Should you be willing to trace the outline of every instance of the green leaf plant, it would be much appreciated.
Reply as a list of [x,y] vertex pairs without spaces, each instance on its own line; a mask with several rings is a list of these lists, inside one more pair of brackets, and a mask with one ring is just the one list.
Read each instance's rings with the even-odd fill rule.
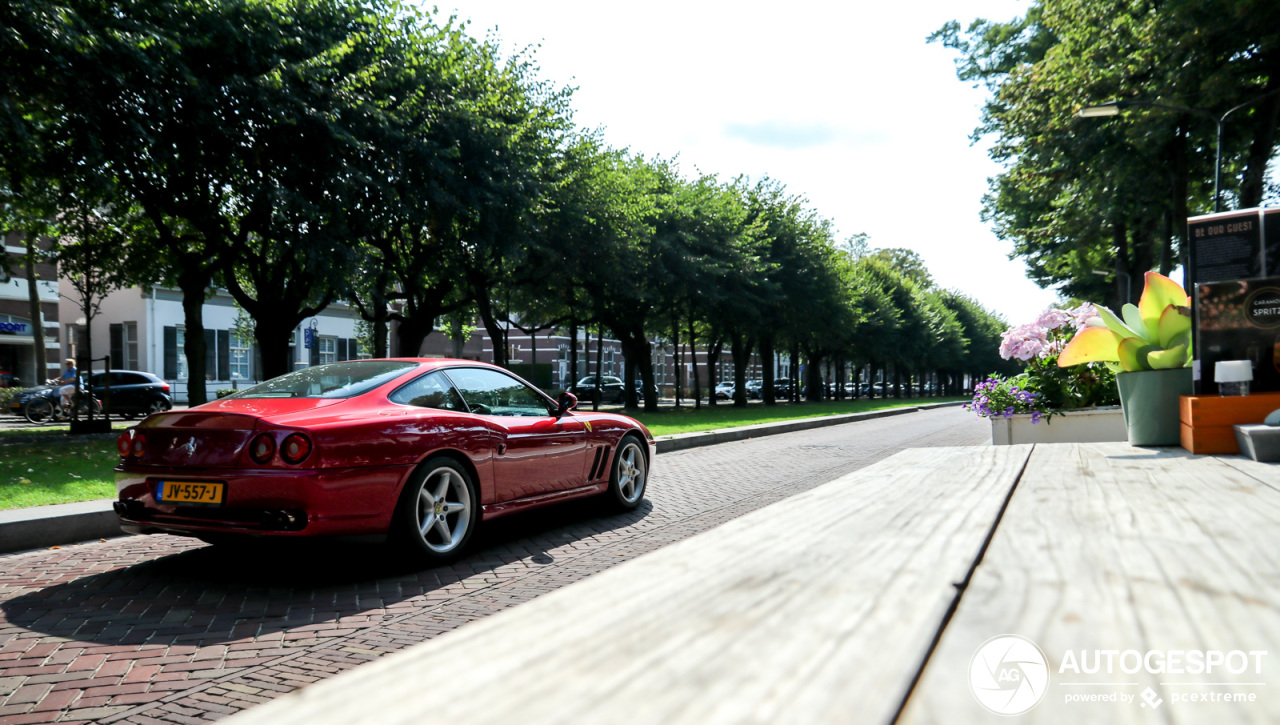
[[1179,284],[1156,272],[1146,272],[1144,290],[1138,305],[1125,304],[1120,318],[1105,307],[1097,306],[1099,317],[1089,320],[1086,327],[1076,334],[1059,356],[1058,366],[1067,367],[1088,362],[1101,361],[1117,372],[1182,368],[1191,366],[1192,356],[1190,299]]

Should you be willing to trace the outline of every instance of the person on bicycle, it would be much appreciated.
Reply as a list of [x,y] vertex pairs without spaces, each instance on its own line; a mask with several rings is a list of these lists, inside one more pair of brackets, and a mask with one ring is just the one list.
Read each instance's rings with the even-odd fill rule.
[[54,381],[54,384],[61,385],[59,392],[63,408],[70,408],[72,403],[72,396],[76,388],[78,377],[78,371],[76,367],[74,359],[69,358],[65,360],[66,370],[62,373],[61,377]]

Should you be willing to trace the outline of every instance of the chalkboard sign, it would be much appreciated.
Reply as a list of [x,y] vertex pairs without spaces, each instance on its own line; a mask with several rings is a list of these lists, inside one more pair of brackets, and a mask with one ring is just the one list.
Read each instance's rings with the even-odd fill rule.
[[1267,275],[1262,250],[1262,216],[1257,208],[1245,211],[1194,217],[1188,220],[1190,279],[1195,284],[1218,281],[1257,278]]

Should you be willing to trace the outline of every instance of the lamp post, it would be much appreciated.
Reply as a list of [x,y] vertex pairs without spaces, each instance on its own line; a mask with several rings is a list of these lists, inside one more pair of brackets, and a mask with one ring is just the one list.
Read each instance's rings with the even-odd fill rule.
[[1280,92],[1279,88],[1253,98],[1229,109],[1220,116],[1215,116],[1206,110],[1142,100],[1126,101],[1116,100],[1094,106],[1085,107],[1078,110],[1076,115],[1081,118],[1109,117],[1119,115],[1122,110],[1139,107],[1158,108],[1186,113],[1207,119],[1213,122],[1216,128],[1216,150],[1214,172],[1214,213],[1221,211],[1221,200],[1220,191],[1223,131],[1226,118],[1234,112]]

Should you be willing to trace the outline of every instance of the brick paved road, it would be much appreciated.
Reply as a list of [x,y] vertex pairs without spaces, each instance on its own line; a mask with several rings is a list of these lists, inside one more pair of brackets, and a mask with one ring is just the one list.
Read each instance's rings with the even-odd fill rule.
[[602,515],[592,504],[574,504],[499,521],[481,531],[472,553],[451,567],[415,571],[385,560],[381,548],[369,546],[286,547],[253,554],[224,552],[184,538],[165,536],[134,537],[0,556],[0,725],[40,722],[190,723],[214,720],[550,591],[911,447],[985,444],[990,428],[959,408],[948,408],[666,454],[658,458],[645,505],[628,515]]

